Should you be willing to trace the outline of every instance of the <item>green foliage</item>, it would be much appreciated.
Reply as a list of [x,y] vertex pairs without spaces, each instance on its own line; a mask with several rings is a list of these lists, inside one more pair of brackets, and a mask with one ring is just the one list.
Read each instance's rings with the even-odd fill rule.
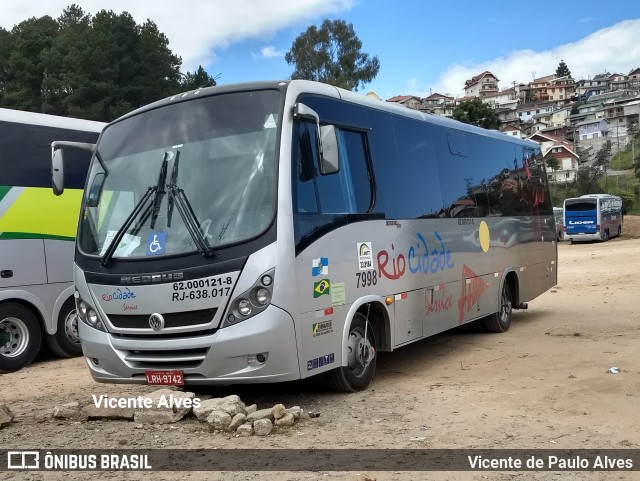
[[187,72],[181,81],[181,90],[184,91],[192,90],[207,87],[216,86],[216,80],[209,75],[200,64],[198,69],[193,73]]
[[627,213],[636,215],[640,214],[640,206],[637,201],[640,188],[640,183],[636,177],[631,173],[619,176],[610,176],[608,180],[609,189],[606,188],[603,175],[595,175],[595,179],[591,180],[585,172],[583,180],[579,175],[579,181],[563,182],[552,183],[551,188],[552,204],[557,207],[562,207],[563,203],[566,198],[575,197],[589,193],[609,193],[615,195],[620,196],[623,200],[627,209]]
[[2,99],[2,106],[12,108],[29,111],[39,111],[42,103],[42,83],[46,73],[41,60],[41,52],[50,48],[58,32],[58,23],[48,15],[37,19],[33,18],[22,22],[13,28],[11,32],[12,40],[12,47],[8,57],[6,77]]
[[576,192],[578,196],[583,195],[597,193],[601,190],[597,181],[604,175],[603,171],[594,166],[582,166],[578,171],[576,182]]
[[612,146],[612,142],[608,139],[602,146],[595,154],[595,160],[593,166],[601,168],[605,173],[608,169],[611,158]]
[[484,103],[479,98],[475,98],[471,100],[462,101],[453,111],[453,118],[464,123],[470,124],[489,129],[498,129],[500,122],[499,116],[491,107]]
[[[8,32],[0,29],[0,106],[11,108],[104,121],[109,121],[141,106],[176,93],[185,82],[181,81],[180,67],[181,59],[170,51],[167,38],[151,20],[138,26],[128,12],[117,14],[112,11],[102,10],[92,17],[76,5],[70,5],[56,21],[50,17],[34,18],[21,23]],[[199,72],[198,79],[204,76]]]
[[294,40],[291,48],[285,55],[285,59],[289,65],[294,65],[294,70],[290,78],[319,81],[349,90],[357,90],[375,78],[380,68],[380,63],[377,56],[370,57],[365,53],[361,52],[362,43],[355,34],[352,24],[348,24],[343,20],[336,20],[332,21],[325,19],[322,23],[321,27],[311,26]]
[[546,166],[551,169],[555,172],[556,171],[560,168],[560,162],[555,156],[551,156],[545,160]]
[[571,77],[571,73],[564,60],[561,60],[557,68],[555,73],[557,77],[563,77],[568,76],[566,77]]

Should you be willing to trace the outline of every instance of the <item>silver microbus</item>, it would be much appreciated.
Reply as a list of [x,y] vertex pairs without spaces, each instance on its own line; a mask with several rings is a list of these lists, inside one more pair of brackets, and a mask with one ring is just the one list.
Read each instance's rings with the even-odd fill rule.
[[[475,320],[490,332],[507,331],[513,312],[556,284],[557,249],[554,218],[544,166],[537,144],[380,101],[320,83],[296,80],[211,87],[177,95],[132,112],[107,126],[97,144],[87,182],[78,233],[75,266],[75,285],[83,351],[93,378],[101,382],[164,384],[223,384],[289,381],[326,372],[333,387],[349,392],[366,388],[374,374],[378,354]],[[77,146],[59,143],[53,156],[55,190],[63,191],[62,154]]]

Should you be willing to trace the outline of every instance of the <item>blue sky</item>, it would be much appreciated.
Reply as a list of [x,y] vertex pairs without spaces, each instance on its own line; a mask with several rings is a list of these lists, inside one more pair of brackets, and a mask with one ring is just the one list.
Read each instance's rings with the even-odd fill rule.
[[[212,77],[220,74],[219,83],[288,78],[293,69],[283,58],[295,39],[310,25],[320,25],[324,18],[345,20],[352,25],[363,46],[362,51],[380,58],[381,68],[376,79],[365,86],[362,92],[372,90],[385,99],[397,95],[411,94],[425,96],[432,92],[462,97],[464,80],[489,69],[500,79],[500,89],[552,73],[563,58],[577,80],[607,71],[626,74],[633,68],[640,67],[640,1],[630,0],[616,3],[593,0],[582,0],[577,3],[518,3],[496,0],[489,2],[443,0],[439,2],[424,0],[185,0],[179,2],[164,0],[75,0],[86,12],[95,13],[100,10],[129,11],[139,24],[150,18],[169,39],[172,51],[183,58],[183,71],[194,71],[201,63]],[[34,16],[50,15],[56,18],[71,1],[21,2],[0,0],[0,26],[9,29],[21,21]]]

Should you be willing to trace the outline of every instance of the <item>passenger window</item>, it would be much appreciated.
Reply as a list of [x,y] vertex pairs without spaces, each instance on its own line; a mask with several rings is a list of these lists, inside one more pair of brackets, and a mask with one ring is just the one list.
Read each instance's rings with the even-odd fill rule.
[[315,125],[301,121],[299,125],[297,156],[297,172],[295,186],[295,208],[298,213],[342,214],[351,213],[367,213],[371,207],[373,196],[373,187],[367,159],[366,140],[363,133],[341,129],[337,130],[339,149],[340,167],[337,172],[324,175],[320,173],[316,141]]
[[340,167],[338,172],[330,174],[317,176],[318,195],[322,213],[367,213],[371,207],[372,195],[371,180],[367,163],[364,137],[362,133],[343,130],[338,130],[338,136]]
[[[442,206],[442,196],[438,177],[436,156],[433,144],[433,128],[424,123],[413,119],[401,117],[393,118],[393,131],[395,135],[395,147],[397,154],[397,158],[391,154],[390,145],[387,154],[382,150],[378,157],[376,167],[377,181],[380,185],[381,198],[387,218],[394,219],[406,219],[436,217]],[[392,125],[384,125],[380,127],[389,129]]]

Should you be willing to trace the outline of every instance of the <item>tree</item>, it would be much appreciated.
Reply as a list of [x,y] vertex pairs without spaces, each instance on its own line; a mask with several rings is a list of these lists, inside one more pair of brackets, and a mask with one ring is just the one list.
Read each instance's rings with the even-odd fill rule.
[[217,84],[216,80],[207,73],[201,65],[197,69],[194,73],[188,71],[180,81],[180,89],[183,91],[194,90],[194,89],[207,87],[216,86]]
[[57,20],[59,26],[59,30],[50,48],[43,50],[41,54],[42,62],[45,73],[42,84],[42,104],[39,111],[46,113],[65,116],[69,115],[69,100],[77,89],[88,80],[83,76],[84,66],[82,60],[91,54],[86,53],[87,46],[84,39],[91,27],[91,17],[76,5],[70,5]]
[[117,14],[112,11],[102,10],[92,17],[76,5],[70,5],[56,21],[50,17],[34,18],[21,23],[10,32],[0,29],[0,106],[103,121],[109,121],[136,108],[179,92],[181,58],[172,53],[168,46],[168,39],[151,20],[138,26],[128,12]]
[[601,169],[606,175],[611,157],[612,147],[612,142],[609,140],[607,140],[596,153],[595,156],[594,166]]
[[571,77],[571,72],[564,61],[565,60],[561,60],[557,68],[555,73],[557,78],[558,77]]
[[478,98],[475,98],[471,100],[462,101],[453,111],[453,118],[462,122],[465,123],[474,125],[488,129],[498,129],[500,122],[499,116],[493,109]]
[[361,52],[362,43],[355,34],[352,24],[348,24],[343,20],[336,20],[332,21],[325,19],[319,29],[315,26],[311,26],[294,40],[291,49],[284,55],[287,63],[294,66],[294,70],[291,75],[291,79],[302,79],[319,81],[350,90],[356,90],[375,78],[380,68],[380,63],[377,56],[370,57],[365,53]]
[[9,71],[8,67],[9,59],[12,50],[13,38],[10,32],[0,27],[0,105],[2,105],[2,100],[6,86],[7,78],[8,80]]
[[545,163],[547,167],[551,168],[554,173],[554,180],[555,178],[555,173],[560,167],[560,163],[558,159],[554,156],[551,156],[545,160]]
[[5,88],[1,106],[22,110],[40,112],[42,100],[42,84],[45,74],[41,53],[52,45],[58,31],[58,23],[48,15],[37,19],[33,18],[22,22],[12,29],[11,34],[13,38],[11,51],[8,57]]
[[603,171],[593,166],[583,166],[578,170],[577,181],[578,187],[578,191],[577,195],[584,195],[593,193],[594,186],[594,182],[598,183],[595,181],[603,175]]

